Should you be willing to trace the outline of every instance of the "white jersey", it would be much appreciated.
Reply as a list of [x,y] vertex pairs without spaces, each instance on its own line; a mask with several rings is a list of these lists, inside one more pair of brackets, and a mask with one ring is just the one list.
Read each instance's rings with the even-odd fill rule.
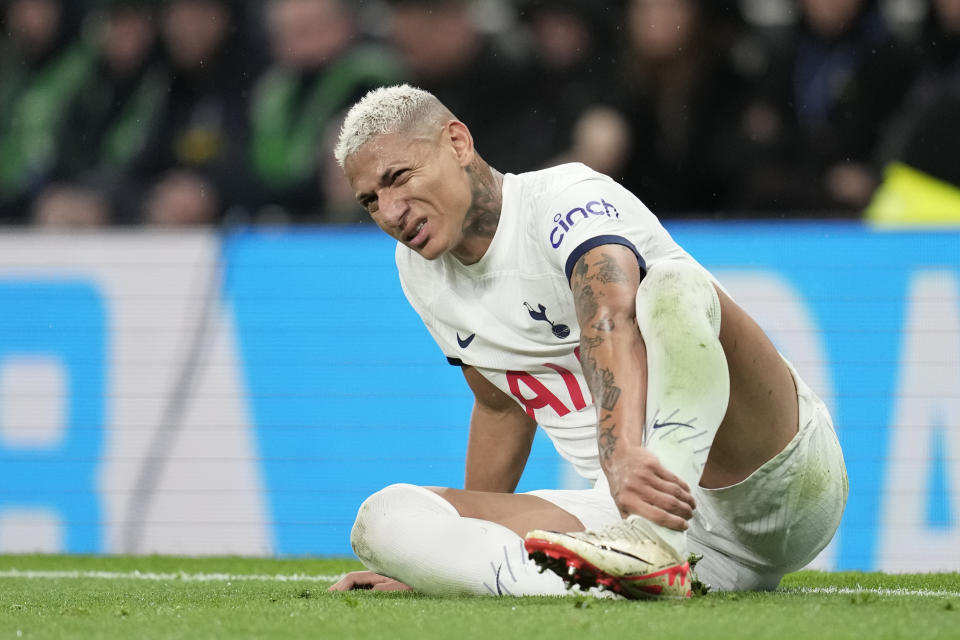
[[597,414],[579,362],[580,334],[569,279],[575,264],[588,250],[603,244],[621,244],[633,250],[643,271],[662,260],[693,260],[671,237],[644,204],[612,179],[581,164],[567,164],[544,170],[504,177],[501,217],[488,251],[476,264],[465,265],[448,253],[431,262],[400,243],[395,254],[403,290],[451,364],[472,366],[497,387],[516,400],[549,436],[560,454],[574,465],[579,474],[593,482],[601,475],[596,438]]

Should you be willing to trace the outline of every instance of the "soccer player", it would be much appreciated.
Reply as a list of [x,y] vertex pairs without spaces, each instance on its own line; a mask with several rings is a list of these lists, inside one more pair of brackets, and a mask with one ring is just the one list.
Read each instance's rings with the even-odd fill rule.
[[[359,200],[381,229],[397,240],[396,260],[405,294],[448,359],[459,366],[475,396],[468,443],[464,490],[394,484],[369,497],[361,506],[350,538],[354,551],[370,571],[351,573],[332,588],[411,588],[433,594],[563,594],[567,583],[608,589],[627,597],[683,597],[691,594],[690,553],[703,554],[696,574],[717,590],[773,589],[784,574],[812,561],[834,535],[846,501],[847,481],[842,454],[827,410],[760,329],[713,277],[676,243],[641,201],[609,178],[576,163],[518,175],[499,173],[481,159],[468,128],[430,93],[405,85],[372,90],[348,112],[335,153]],[[594,485],[592,489],[513,493],[525,465],[537,423],[546,431],[560,454]]]

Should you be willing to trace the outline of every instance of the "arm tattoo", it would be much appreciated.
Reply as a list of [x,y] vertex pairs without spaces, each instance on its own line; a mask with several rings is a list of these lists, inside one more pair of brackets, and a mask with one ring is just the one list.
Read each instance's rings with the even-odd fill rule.
[[596,368],[596,362],[592,354],[594,349],[604,342],[604,336],[581,336],[580,347],[581,347],[580,360],[584,375],[589,385],[594,375]]
[[599,383],[601,394],[599,401],[601,408],[605,410],[611,411],[615,408],[621,392],[620,388],[616,386],[615,376],[611,370],[607,369],[600,369],[596,371],[596,377],[600,378]]
[[[588,262],[586,254],[579,259],[574,268],[570,282],[574,297],[578,320],[582,328],[580,360],[584,375],[594,398],[600,418],[598,429],[598,446],[601,464],[606,467],[615,454],[618,442],[613,412],[617,406],[622,390],[618,385],[612,363],[605,358],[598,364],[596,356],[604,352],[605,343],[617,327],[611,314],[601,311],[604,295],[615,295],[619,301],[625,295],[624,286],[633,286],[630,274],[619,264],[615,254],[602,250],[598,252],[589,252],[592,260]],[[629,372],[619,371],[626,376]]]
[[586,336],[581,338],[580,344],[582,352],[588,352],[590,351],[604,342],[604,336]]
[[[573,274],[575,280],[579,280],[585,285],[597,279],[601,284],[618,283],[628,283],[628,276],[616,261],[614,257],[603,252],[598,258],[596,262],[592,265],[588,264],[585,255],[580,258],[575,266]],[[596,267],[596,273],[591,273],[591,267]]]
[[589,266],[586,261],[586,257],[582,256],[576,263],[574,271],[574,275],[581,279],[585,277],[589,270]]
[[[586,254],[577,261],[572,274],[570,283],[574,296],[579,321],[584,325],[595,317],[600,309],[600,300],[605,294],[602,287],[598,290],[593,289],[593,282],[600,285],[617,284],[625,284],[629,282],[628,276],[616,261],[614,257],[603,252],[593,264],[588,263]],[[611,331],[615,328],[613,321],[604,319],[592,327],[598,330],[606,332]]]
[[586,284],[579,292],[575,292],[576,303],[578,316],[584,320],[592,319],[596,314],[599,309],[599,305],[596,299],[594,291],[590,285]]
[[612,416],[608,415],[601,421],[601,425],[598,431],[598,445],[601,461],[606,462],[610,460],[616,448],[617,442],[617,438],[614,434],[616,424],[611,421],[607,426],[602,423],[607,422]]
[[597,264],[599,270],[596,277],[604,284],[613,283],[627,283],[627,276],[610,255],[603,254]]
[[614,330],[616,325],[613,319],[609,318],[602,318],[601,320],[590,326],[598,331],[608,333]]
[[581,366],[588,386],[593,392],[594,376],[597,365],[595,359],[591,356],[582,352],[581,353]]

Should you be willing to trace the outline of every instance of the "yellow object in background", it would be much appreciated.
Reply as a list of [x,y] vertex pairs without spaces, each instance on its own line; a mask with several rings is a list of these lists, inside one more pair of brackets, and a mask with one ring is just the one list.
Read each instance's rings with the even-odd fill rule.
[[960,227],[960,188],[902,163],[892,163],[884,170],[884,179],[865,212],[865,220],[879,227],[934,226]]

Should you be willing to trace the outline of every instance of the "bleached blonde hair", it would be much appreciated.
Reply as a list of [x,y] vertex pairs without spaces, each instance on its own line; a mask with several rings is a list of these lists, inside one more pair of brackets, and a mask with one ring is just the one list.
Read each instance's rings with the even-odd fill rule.
[[339,165],[343,167],[347,159],[356,152],[368,141],[381,135],[404,132],[421,125],[430,124],[436,120],[454,118],[453,114],[431,93],[407,84],[372,89],[348,111],[341,128],[334,154]]

